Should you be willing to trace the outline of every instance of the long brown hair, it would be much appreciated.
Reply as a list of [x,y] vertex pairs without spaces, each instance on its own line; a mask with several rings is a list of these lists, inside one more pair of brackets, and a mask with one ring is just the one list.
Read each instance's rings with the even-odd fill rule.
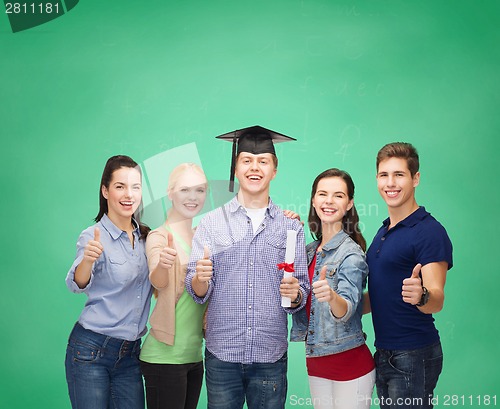
[[[102,193],[102,185],[108,189],[114,172],[122,167],[133,168],[138,170],[142,178],[142,173],[141,169],[133,159],[124,155],[117,155],[111,157],[108,159],[104,168],[99,189],[99,211],[94,220],[96,222],[100,221],[104,214],[108,214],[108,202]],[[142,197],[141,202],[133,217],[139,225],[141,236],[144,239],[150,231],[149,227],[141,222],[140,219],[143,209]]]
[[[347,187],[348,199],[353,201],[355,188],[352,178],[347,172],[334,168],[326,170],[318,175],[314,181],[312,187],[310,203],[310,209],[308,217],[308,225],[312,235],[315,240],[322,240],[322,226],[321,221],[314,208],[312,205],[312,201],[316,193],[319,181],[324,178],[337,177],[341,178],[345,183]],[[359,217],[354,204],[351,209],[347,211],[343,218],[342,223],[343,230],[366,252],[366,242],[359,228]]]

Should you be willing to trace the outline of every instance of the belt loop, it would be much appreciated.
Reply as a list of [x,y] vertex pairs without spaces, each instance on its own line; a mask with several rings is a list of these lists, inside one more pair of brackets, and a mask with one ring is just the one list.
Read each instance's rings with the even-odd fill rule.
[[110,340],[114,339],[113,338],[109,336],[106,336],[106,337],[102,345],[101,352],[101,358],[104,354],[104,350],[105,351]]
[[132,353],[138,352],[140,349],[141,340],[140,338],[136,340],[133,348]]

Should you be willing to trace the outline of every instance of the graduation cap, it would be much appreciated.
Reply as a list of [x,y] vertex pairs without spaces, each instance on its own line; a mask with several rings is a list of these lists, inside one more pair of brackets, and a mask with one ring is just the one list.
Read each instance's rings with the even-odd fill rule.
[[216,137],[218,139],[229,141],[233,143],[231,163],[230,178],[229,191],[234,192],[234,179],[236,159],[239,153],[244,152],[250,153],[256,155],[265,153],[269,153],[276,155],[274,147],[274,143],[293,141],[297,140],[296,139],[257,125],[233,131]]

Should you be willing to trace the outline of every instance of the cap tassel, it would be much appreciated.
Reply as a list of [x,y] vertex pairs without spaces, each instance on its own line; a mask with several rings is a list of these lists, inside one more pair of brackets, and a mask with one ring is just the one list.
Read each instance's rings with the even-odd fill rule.
[[232,149],[231,164],[230,175],[229,192],[234,192],[234,188],[235,168],[236,156],[237,142],[238,138],[237,137],[236,132],[234,132],[233,143]]

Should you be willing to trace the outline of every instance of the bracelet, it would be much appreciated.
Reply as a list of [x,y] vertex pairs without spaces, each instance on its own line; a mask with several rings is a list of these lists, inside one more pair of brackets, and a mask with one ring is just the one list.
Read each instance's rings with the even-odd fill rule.
[[302,298],[302,294],[300,290],[299,289],[296,299],[291,302],[294,304],[299,304]]

